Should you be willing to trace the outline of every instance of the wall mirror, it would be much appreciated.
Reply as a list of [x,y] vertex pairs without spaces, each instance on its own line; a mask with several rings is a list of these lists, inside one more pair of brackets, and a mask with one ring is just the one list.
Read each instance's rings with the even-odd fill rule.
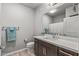
[[[74,26],[72,25],[76,25],[76,23],[71,24],[67,24],[64,19],[67,18],[68,18],[66,14],[67,14],[66,9],[72,7],[74,7],[74,3],[66,3],[54,9],[52,9],[45,13],[42,18],[42,22],[43,32],[46,33],[50,33],[48,34],[52,33],[50,34],[54,33],[52,34],[57,33],[61,35],[64,35],[72,37],[78,37],[78,33],[76,32],[74,31],[76,30],[72,30],[72,33],[71,30],[68,29],[71,29],[69,28]],[[78,25],[79,24],[77,24],[77,25]],[[70,26],[70,27],[69,27],[69,26]],[[68,31],[68,30],[69,30],[69,31]]]

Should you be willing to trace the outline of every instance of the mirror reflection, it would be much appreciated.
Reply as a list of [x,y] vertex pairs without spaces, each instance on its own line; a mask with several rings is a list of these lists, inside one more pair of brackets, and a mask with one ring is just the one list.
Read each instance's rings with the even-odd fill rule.
[[56,34],[70,37],[74,37],[78,38],[79,37],[78,33],[79,35],[79,33],[78,29],[79,31],[78,27],[79,23],[78,25],[79,22],[78,17],[79,19],[78,12],[78,4],[77,3],[73,4],[75,3],[65,3],[65,4],[56,8],[53,8],[43,15],[42,19],[43,29],[43,34],[55,34],[56,36]]

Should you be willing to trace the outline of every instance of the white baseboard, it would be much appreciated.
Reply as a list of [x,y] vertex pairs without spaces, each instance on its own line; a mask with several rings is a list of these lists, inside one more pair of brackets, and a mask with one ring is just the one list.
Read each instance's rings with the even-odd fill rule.
[[8,53],[2,56],[8,56],[13,54],[17,52],[23,51],[28,49],[29,48],[25,48],[15,51]]

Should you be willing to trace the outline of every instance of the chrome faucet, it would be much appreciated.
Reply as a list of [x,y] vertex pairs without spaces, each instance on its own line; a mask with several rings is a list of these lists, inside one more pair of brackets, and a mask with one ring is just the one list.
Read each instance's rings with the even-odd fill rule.
[[53,34],[53,38],[59,39],[58,38],[59,34],[58,33],[54,35]]

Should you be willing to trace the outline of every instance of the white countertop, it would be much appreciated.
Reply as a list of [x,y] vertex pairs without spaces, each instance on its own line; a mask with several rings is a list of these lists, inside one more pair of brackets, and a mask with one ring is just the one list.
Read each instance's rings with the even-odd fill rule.
[[62,39],[57,39],[51,38],[53,39],[46,39],[42,37],[44,36],[35,36],[33,37],[46,42],[57,46],[63,48],[67,49],[68,50],[73,51],[77,53],[79,53],[79,44],[77,40],[77,42],[73,41],[66,40]]

